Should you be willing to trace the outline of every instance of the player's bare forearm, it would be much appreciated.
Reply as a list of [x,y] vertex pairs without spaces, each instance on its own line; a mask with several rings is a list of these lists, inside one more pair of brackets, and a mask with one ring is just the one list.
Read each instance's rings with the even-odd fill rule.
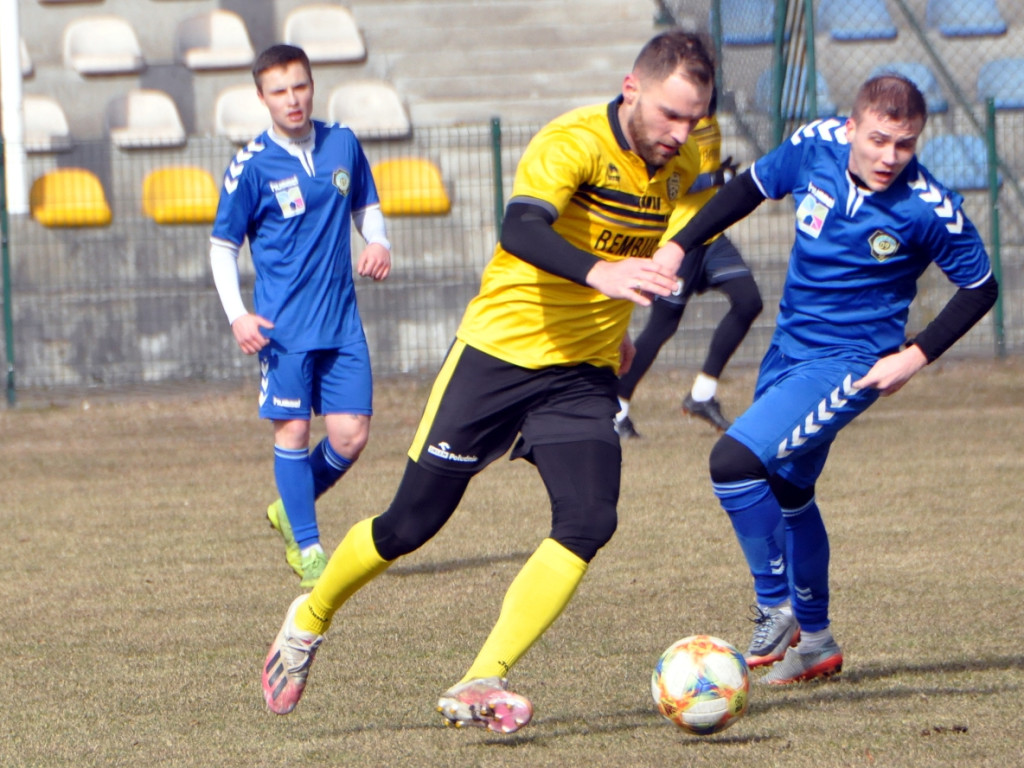
[[878,389],[884,397],[894,394],[922,368],[928,363],[927,358],[920,348],[912,344],[899,352],[880,358],[864,376],[852,384],[859,389],[870,388]]
[[669,241],[658,248],[652,256],[652,261],[661,265],[670,270],[671,274],[676,275],[683,261],[684,253],[683,248],[673,241]]
[[587,284],[610,298],[627,299],[641,306],[649,306],[651,302],[650,295],[669,296],[677,287],[677,281],[674,274],[668,268],[656,263],[652,259],[628,258],[618,261],[598,261],[587,274]]
[[384,280],[389,276],[391,268],[391,255],[389,250],[379,243],[371,243],[364,248],[357,263],[357,271],[360,276],[369,277],[376,281]]

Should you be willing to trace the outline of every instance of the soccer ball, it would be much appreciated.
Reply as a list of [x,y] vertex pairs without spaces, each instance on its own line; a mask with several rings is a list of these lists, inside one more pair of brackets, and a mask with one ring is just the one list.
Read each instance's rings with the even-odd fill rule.
[[707,735],[719,732],[733,724],[747,710],[749,687],[748,667],[741,653],[726,641],[707,635],[694,635],[675,642],[662,654],[652,674],[651,683],[652,695],[661,715],[690,734]]

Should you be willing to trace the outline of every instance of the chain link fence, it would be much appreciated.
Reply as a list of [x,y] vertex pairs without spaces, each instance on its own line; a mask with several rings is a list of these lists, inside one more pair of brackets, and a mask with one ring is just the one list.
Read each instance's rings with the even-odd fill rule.
[[[10,280],[5,289],[11,344],[3,343],[19,388],[109,387],[142,383],[256,377],[255,362],[238,352],[220,306],[208,267],[209,223],[159,224],[146,212],[142,190],[149,173],[171,165],[201,168],[218,182],[236,148],[223,138],[190,137],[184,147],[124,150],[106,140],[77,142],[67,151],[28,154],[30,182],[58,168],[85,168],[98,179],[110,207],[109,225],[68,228],[45,226],[31,216],[9,217]],[[814,0],[813,53],[788,62],[787,76],[799,92],[799,70],[818,73],[817,111],[845,114],[861,81],[882,68],[901,68],[922,85],[932,110],[921,146],[923,156],[932,140],[950,136],[984,139],[984,97],[997,97],[994,126],[1002,180],[993,206],[984,185],[961,184],[967,211],[1000,261],[1003,289],[1001,316],[989,315],[952,353],[992,356],[1002,343],[1010,353],[1024,349],[1024,288],[1022,284],[1024,195],[1019,194],[1024,165],[1024,77],[1011,63],[1024,44],[1024,7],[1017,0],[955,3],[962,16],[995,9],[1006,30],[965,37],[943,30],[938,0]],[[452,206],[446,215],[388,217],[395,262],[392,276],[382,284],[357,279],[360,306],[378,375],[433,371],[440,363],[497,238],[497,222],[521,152],[539,125],[477,123],[453,126],[416,126],[411,139],[363,142],[371,163],[407,156],[423,157],[437,165]],[[721,15],[716,22],[706,0],[665,0],[666,20],[711,34],[720,26],[723,151],[745,165],[773,146],[772,116],[764,105],[765,84],[775,59],[775,0],[715,0]],[[770,337],[792,237],[792,207],[786,202],[767,203],[729,233],[754,269],[767,307],[734,359],[736,364],[756,364]],[[698,368],[727,302],[715,293],[691,301],[678,334],[664,347],[657,366]],[[928,272],[912,312],[911,328],[920,328],[937,313],[952,291],[940,273]],[[974,141],[937,155],[928,167],[956,187]],[[789,39],[801,34],[798,15],[808,13],[805,2],[784,2]],[[784,115],[787,132],[808,116],[803,102]],[[241,265],[244,295],[251,293],[252,269],[244,252]],[[992,211],[999,211],[1000,232],[994,237]],[[645,311],[634,313],[635,331],[643,325]]]

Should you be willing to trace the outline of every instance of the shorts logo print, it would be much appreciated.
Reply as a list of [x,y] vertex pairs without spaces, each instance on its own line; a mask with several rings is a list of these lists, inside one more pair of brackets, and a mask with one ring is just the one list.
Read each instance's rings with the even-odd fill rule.
[[428,446],[427,451],[429,454],[438,458],[458,463],[474,463],[478,461],[478,457],[474,455],[464,455],[452,452],[450,444],[444,441],[440,441],[437,445],[432,444]]
[[790,438],[782,441],[779,445],[776,458],[781,459],[785,458],[798,448],[802,446],[814,435],[820,431],[821,425],[831,420],[837,412],[847,404],[848,398],[857,394],[860,390],[852,385],[852,374],[847,374],[841,386],[833,390],[829,397],[820,401],[815,409],[808,413],[803,423],[794,429]]

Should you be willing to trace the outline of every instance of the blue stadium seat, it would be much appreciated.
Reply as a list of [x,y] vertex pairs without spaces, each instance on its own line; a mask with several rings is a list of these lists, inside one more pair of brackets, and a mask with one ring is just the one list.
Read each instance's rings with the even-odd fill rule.
[[[772,43],[774,39],[774,16],[775,4],[774,0],[721,0],[721,16],[722,42],[727,45],[755,45]],[[709,20],[713,12],[713,8],[709,13]]]
[[926,8],[926,26],[938,29],[943,36],[952,37],[1000,35],[1007,31],[1007,25],[999,11],[995,0],[928,0]]
[[897,30],[883,0],[821,0],[816,20],[817,32],[828,31],[832,39],[843,41],[890,39],[897,37]]
[[946,134],[937,136],[928,141],[919,155],[920,162],[940,181],[947,186],[960,191],[986,189],[988,185],[987,152],[984,142],[980,137],[972,134]]
[[921,91],[925,98],[928,111],[932,113],[946,112],[948,108],[948,102],[932,70],[925,63],[906,61],[898,61],[875,67],[870,74],[870,78],[885,74],[898,74],[913,82]]
[[1024,58],[1004,58],[990,61],[983,65],[977,78],[977,92],[979,100],[984,101],[989,97],[993,98],[997,109],[1024,109]]
[[[787,119],[803,119],[809,117],[803,97],[807,80],[806,68],[800,67],[798,71],[788,68],[784,82],[782,96],[783,116]],[[770,68],[760,74],[755,87],[755,106],[760,112],[772,113],[771,95],[772,71]],[[830,95],[828,86],[823,74],[819,70],[816,74],[816,93],[818,118],[836,114],[836,106]],[[794,80],[797,87],[794,92]]]

